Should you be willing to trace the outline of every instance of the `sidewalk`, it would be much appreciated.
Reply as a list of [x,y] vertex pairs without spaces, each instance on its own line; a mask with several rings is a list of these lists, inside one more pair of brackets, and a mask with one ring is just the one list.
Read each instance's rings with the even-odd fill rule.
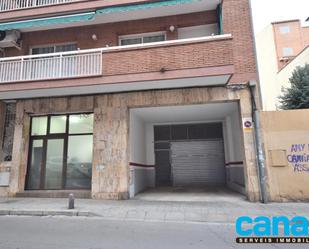
[[216,202],[168,202],[135,200],[119,201],[115,201],[80,199],[75,200],[75,210],[67,210],[68,199],[53,199],[31,198],[0,198],[0,215],[16,215],[39,216],[71,216],[98,217],[106,219],[121,220],[150,221],[157,221],[166,222],[170,221],[177,222],[202,222],[225,223],[233,223],[238,217],[243,215],[252,216],[264,215],[271,216],[285,215],[291,217],[297,215],[303,215],[309,217],[309,203],[273,203],[265,205],[258,203],[251,203],[244,200],[237,199],[233,200]]

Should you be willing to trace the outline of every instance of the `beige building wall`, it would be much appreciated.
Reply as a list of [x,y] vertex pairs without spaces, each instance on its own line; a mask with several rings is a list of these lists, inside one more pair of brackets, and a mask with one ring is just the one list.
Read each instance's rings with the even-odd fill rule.
[[304,66],[305,64],[309,64],[309,45],[307,48],[303,50],[300,54],[278,73],[278,82],[282,87],[286,87],[285,88],[290,86],[289,80],[292,76],[293,75],[293,71],[298,67]]
[[271,201],[278,201],[309,200],[309,124],[309,110],[294,110],[290,111],[264,112],[261,113],[262,132],[264,140],[268,181],[268,188]]
[[[293,21],[277,22],[270,25],[258,34],[256,36],[257,54],[260,78],[260,82],[263,105],[263,110],[268,111],[272,111],[280,109],[280,103],[278,98],[282,93],[282,87],[289,87],[289,79],[292,75],[293,71],[299,66],[303,66],[309,62],[308,54],[309,50],[307,46],[309,46],[309,27],[301,27],[301,24],[299,20]],[[285,57],[282,51],[286,48],[291,48],[293,52],[293,55]],[[287,60],[282,60],[283,57]]]
[[272,24],[271,26],[266,27],[263,31],[256,36],[258,65],[260,74],[260,85],[262,97],[263,105],[263,109],[268,111],[276,109],[277,101],[276,96],[278,96],[280,92],[280,87],[276,83],[276,79],[278,68],[277,58],[276,47],[274,39],[274,34]]

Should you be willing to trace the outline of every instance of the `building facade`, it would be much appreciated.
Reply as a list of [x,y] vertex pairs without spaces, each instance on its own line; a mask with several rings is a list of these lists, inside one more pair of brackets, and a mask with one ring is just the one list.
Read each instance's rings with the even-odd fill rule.
[[279,110],[280,104],[278,97],[282,94],[282,87],[289,87],[289,79],[297,66],[303,66],[307,63],[309,63],[308,53],[309,39],[309,26],[302,26],[301,21],[299,20],[287,20],[289,21],[274,22],[256,36],[257,52],[259,70],[261,86],[261,90],[263,103],[263,109],[267,111]]
[[[254,129],[246,126],[252,115],[252,99],[247,83],[257,81],[257,76],[249,0],[172,0],[164,1],[120,0],[108,1],[102,0],[18,1],[2,1],[0,20],[0,45],[1,49],[0,68],[0,139],[1,143],[0,184],[0,196],[66,196],[68,192],[74,192],[77,196],[108,199],[127,199],[150,187],[172,186],[177,187],[205,187],[212,186],[229,188],[244,194],[250,201],[258,201],[260,194],[254,142]],[[255,99],[259,103],[259,93]]]

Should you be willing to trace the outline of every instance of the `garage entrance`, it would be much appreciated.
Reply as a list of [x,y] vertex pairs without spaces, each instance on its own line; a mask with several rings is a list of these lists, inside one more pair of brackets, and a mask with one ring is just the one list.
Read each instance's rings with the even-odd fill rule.
[[207,123],[203,124],[194,124],[154,126],[155,148],[155,160],[156,186],[159,187],[165,186],[186,187],[223,186],[225,183],[225,167],[222,123]]
[[160,199],[165,199],[164,192],[168,196],[183,196],[191,196],[206,200],[211,195],[219,195],[230,196],[233,191],[243,194],[245,193],[244,169],[242,156],[244,148],[243,144],[240,118],[237,102],[221,103],[181,106],[153,107],[130,109],[130,193],[131,199],[139,194],[147,199],[147,192],[154,196],[159,193]]

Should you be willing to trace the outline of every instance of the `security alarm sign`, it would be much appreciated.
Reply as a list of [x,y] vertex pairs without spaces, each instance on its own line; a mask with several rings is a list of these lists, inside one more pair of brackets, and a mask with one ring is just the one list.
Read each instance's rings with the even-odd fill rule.
[[243,128],[245,132],[251,132],[253,128],[253,121],[251,117],[249,118],[243,118],[242,122],[243,124]]

